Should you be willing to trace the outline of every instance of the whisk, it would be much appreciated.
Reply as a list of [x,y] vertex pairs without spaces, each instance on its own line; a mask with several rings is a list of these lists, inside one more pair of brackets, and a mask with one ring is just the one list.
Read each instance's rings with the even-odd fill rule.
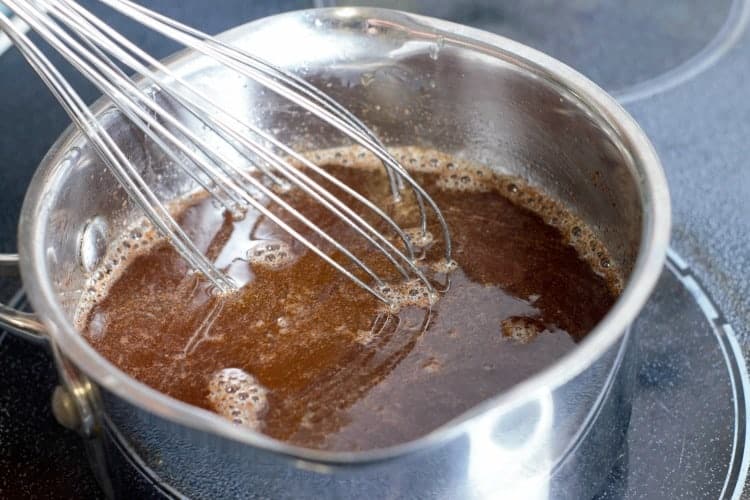
[[[258,126],[233,114],[73,0],[0,0],[41,38],[109,98],[118,109],[180,168],[232,214],[254,209],[278,225],[292,237],[380,300],[389,304],[384,279],[354,253],[283,199],[289,188],[301,190],[348,225],[374,249],[384,255],[404,279],[419,278],[432,294],[434,288],[416,262],[413,242],[396,222],[372,201]],[[299,77],[260,58],[128,0],[99,0],[102,4],[261,85],[332,126],[378,158],[387,173],[391,197],[398,202],[404,189],[412,190],[419,210],[421,232],[426,235],[429,209],[440,224],[447,263],[452,255],[448,225],[435,202],[360,120],[324,92]],[[166,237],[188,264],[207,278],[223,293],[237,288],[231,278],[211,262],[188,237],[102,125],[63,76],[36,45],[0,12],[0,26],[36,71],[132,199],[138,204],[155,228]],[[156,103],[136,78],[169,97],[180,108],[196,119],[239,154],[243,162],[220,151],[188,127],[179,115]],[[353,208],[308,175],[307,170],[321,177],[380,218],[397,237],[394,243]],[[338,263],[323,249],[269,209],[260,197],[265,197],[345,256],[348,264]],[[128,77],[121,66],[135,73]]]

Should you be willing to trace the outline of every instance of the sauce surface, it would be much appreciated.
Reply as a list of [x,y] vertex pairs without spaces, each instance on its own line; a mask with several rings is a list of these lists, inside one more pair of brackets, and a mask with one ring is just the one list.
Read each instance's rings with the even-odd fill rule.
[[[393,445],[424,435],[489,397],[498,394],[543,369],[576,345],[606,313],[616,299],[616,287],[570,244],[585,229],[579,224],[562,230],[546,223],[543,216],[523,206],[523,201],[541,197],[487,170],[417,156],[415,177],[440,206],[451,230],[455,269],[447,272],[440,226],[430,218],[428,238],[421,238],[413,196],[395,204],[390,201],[384,173],[332,154],[327,170],[389,211],[418,245],[419,265],[439,288],[449,280],[450,287],[433,305],[418,282],[402,284],[392,265],[334,216],[295,189],[283,197],[393,284],[390,293],[400,292],[402,305],[396,314],[292,238],[267,218],[251,211],[241,220],[234,220],[208,199],[194,200],[181,213],[178,220],[208,256],[244,287],[237,294],[218,298],[200,278],[189,273],[186,265],[169,245],[159,241],[127,258],[105,294],[83,313],[82,333],[98,351],[133,377],[173,397],[217,413],[280,440],[307,447],[332,450],[363,450]],[[345,257],[269,201],[271,210],[316,242],[338,261],[350,267]],[[400,240],[371,211],[360,212],[398,246]],[[574,220],[558,208],[555,216]],[[340,198],[359,206],[327,184]]]

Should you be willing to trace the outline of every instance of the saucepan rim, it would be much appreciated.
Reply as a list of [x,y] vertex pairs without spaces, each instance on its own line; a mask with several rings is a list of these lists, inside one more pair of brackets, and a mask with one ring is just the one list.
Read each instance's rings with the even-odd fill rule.
[[[408,442],[386,448],[357,452],[337,452],[314,450],[288,444],[236,426],[218,415],[174,399],[151,388],[124,373],[95,351],[75,329],[60,305],[47,271],[45,250],[39,242],[44,234],[45,203],[61,157],[70,147],[82,141],[80,134],[71,126],[61,136],[42,161],[27,192],[19,225],[19,252],[22,277],[30,301],[64,355],[103,389],[148,412],[181,425],[217,435],[296,460],[304,460],[319,464],[357,466],[412,454],[444,443],[467,429],[475,419],[508,411],[545,391],[549,391],[569,381],[589,366],[620,339],[639,312],[654,288],[665,261],[670,229],[670,204],[666,180],[656,153],[642,130],[623,108],[603,90],[576,71],[547,55],[501,36],[437,19],[384,9],[347,7],[290,12],[265,18],[238,27],[221,34],[224,40],[231,40],[266,23],[273,23],[289,16],[340,16],[349,18],[377,20],[422,37],[442,37],[446,43],[454,43],[524,66],[576,98],[582,106],[623,144],[632,158],[643,211],[641,243],[636,261],[625,288],[610,311],[576,348],[542,371],[499,395],[491,398],[424,436]],[[173,68],[178,68],[197,60],[193,54],[182,52],[168,59]],[[91,107],[97,113],[106,108],[109,100],[102,98]]]

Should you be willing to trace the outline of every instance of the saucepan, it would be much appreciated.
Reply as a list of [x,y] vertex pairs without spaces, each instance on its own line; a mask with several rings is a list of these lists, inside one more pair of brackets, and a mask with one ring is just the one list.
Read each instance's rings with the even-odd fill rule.
[[[80,432],[89,449],[99,478],[109,495],[124,491],[118,471],[123,457],[167,494],[201,498],[589,498],[600,489],[622,448],[629,418],[637,345],[628,328],[651,293],[664,263],[671,222],[668,191],[659,160],[641,129],[613,98],[577,72],[546,55],[505,38],[447,22],[395,11],[364,8],[338,8],[293,12],[256,21],[226,32],[222,38],[303,76],[362,118],[387,145],[431,148],[520,177],[566,205],[596,232],[625,276],[625,289],[609,313],[575,349],[541,372],[418,439],[383,449],[358,452],[327,452],[296,447],[238,427],[213,413],[179,402],[134,380],[97,353],[74,328],[72,318],[83,286],[122,227],[142,215],[80,134],[72,127],[62,135],[42,161],[27,192],[20,221],[18,257],[3,256],[5,265],[18,263],[33,315],[2,307],[2,325],[33,339],[43,339],[52,350],[61,376],[52,404],[59,422]],[[182,52],[167,60],[172,69],[300,150],[344,145],[344,139],[272,94],[193,53]],[[195,187],[181,177],[105,98],[92,107],[123,150],[138,164],[151,186],[165,198],[182,195]]]

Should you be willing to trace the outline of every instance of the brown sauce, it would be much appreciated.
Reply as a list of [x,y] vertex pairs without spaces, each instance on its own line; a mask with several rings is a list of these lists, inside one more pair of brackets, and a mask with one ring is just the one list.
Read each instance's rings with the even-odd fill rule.
[[[420,287],[402,287],[407,297],[417,297],[394,314],[387,313],[382,304],[290,237],[268,219],[252,212],[239,222],[224,214],[208,199],[194,201],[180,214],[180,221],[207,254],[245,286],[235,296],[215,297],[166,243],[158,242],[127,259],[105,294],[83,313],[82,331],[91,344],[114,364],[144,383],[175,398],[214,411],[275,438],[306,447],[334,450],[362,450],[397,444],[426,434],[487,398],[496,395],[546,367],[575,346],[605,314],[615,300],[617,285],[596,271],[571,244],[569,234],[581,234],[581,224],[565,231],[547,224],[542,216],[518,204],[517,186],[487,170],[460,168],[444,161],[430,168],[428,157],[416,159],[424,168],[414,175],[442,209],[451,230],[456,269],[449,273],[450,288],[429,308]],[[398,283],[393,267],[342,223],[294,190],[284,197],[389,280]],[[402,228],[418,226],[412,197],[394,205],[389,201],[385,176],[377,169],[351,168],[345,167],[328,165],[328,170],[393,213]],[[427,246],[419,266],[438,284],[446,281],[440,227],[431,219],[429,229],[434,241]],[[291,223],[343,264],[346,258],[296,223]],[[368,213],[368,220],[393,237],[377,218]],[[278,206],[268,204],[275,212],[290,220]]]

